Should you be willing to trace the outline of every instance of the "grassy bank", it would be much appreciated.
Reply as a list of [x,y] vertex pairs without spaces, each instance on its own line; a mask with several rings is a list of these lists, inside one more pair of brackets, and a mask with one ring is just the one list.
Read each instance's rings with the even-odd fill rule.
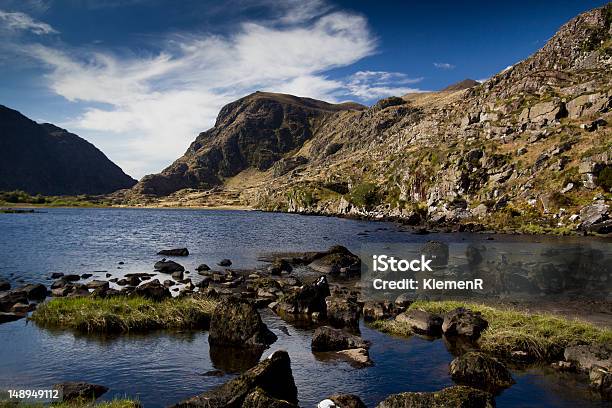
[[138,401],[129,399],[116,399],[109,401],[103,401],[98,403],[81,401],[67,402],[54,403],[50,405],[31,403],[23,403],[0,401],[0,408],[40,408],[48,406],[51,406],[55,408],[84,408],[88,407],[95,408],[138,408],[142,406]]
[[[513,359],[512,352],[519,351],[526,352],[531,361],[549,361],[559,358],[566,346],[578,344],[607,343],[612,343],[612,330],[598,328],[588,323],[566,319],[550,314],[528,314],[512,310],[503,310],[479,304],[450,301],[431,302],[425,301],[417,301],[411,305],[409,309],[419,309],[434,313],[444,313],[459,307],[463,307],[480,312],[489,323],[489,328],[484,331],[478,342],[480,348],[484,351],[506,359]],[[404,324],[393,321],[378,321],[373,323],[373,327],[388,333],[400,335],[412,335],[410,328]]]
[[141,331],[160,329],[196,329],[207,328],[215,305],[215,301],[205,298],[194,297],[169,299],[161,302],[157,302],[138,297],[116,297],[105,299],[89,297],[80,298],[56,298],[40,305],[32,315],[31,319],[41,326],[72,329],[83,332],[94,333],[115,333]]
[[15,191],[4,191],[0,192],[0,207],[28,206],[35,207],[100,207],[109,206],[111,203],[102,196],[83,195],[71,196],[54,196],[32,195],[22,191],[17,190]]

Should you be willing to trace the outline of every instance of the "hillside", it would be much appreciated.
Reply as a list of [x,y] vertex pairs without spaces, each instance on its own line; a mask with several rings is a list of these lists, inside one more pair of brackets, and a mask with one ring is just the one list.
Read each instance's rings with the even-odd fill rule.
[[22,190],[32,194],[58,195],[105,194],[118,190],[132,187],[136,182],[106,157],[103,153],[90,143],[76,135],[50,124],[38,124],[16,111],[0,105],[0,191]]
[[609,209],[612,183],[612,134],[608,125],[612,103],[612,5],[583,13],[567,23],[537,53],[479,85],[469,80],[441,91],[387,98],[370,107],[329,105],[319,101],[261,93],[251,95],[222,108],[214,128],[199,135],[185,155],[159,175],[146,176],[126,199],[131,203],[161,205],[207,205],[222,198],[254,208],[307,213],[396,218],[409,223],[463,229],[490,229],[528,232],[567,231],[578,228],[604,233],[612,231]]

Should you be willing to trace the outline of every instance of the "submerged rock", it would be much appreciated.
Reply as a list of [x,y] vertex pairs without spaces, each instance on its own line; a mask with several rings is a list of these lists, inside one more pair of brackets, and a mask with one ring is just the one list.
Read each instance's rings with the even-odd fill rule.
[[442,326],[443,319],[439,315],[419,310],[414,309],[398,315],[395,319],[395,321],[406,324],[416,333],[434,336],[440,335]]
[[156,254],[158,255],[173,256],[188,256],[189,252],[187,248],[177,248],[175,249],[169,249],[161,250]]
[[458,308],[445,314],[442,329],[443,333],[447,336],[463,336],[473,340],[477,340],[483,331],[488,327],[488,323],[481,315],[481,313],[472,311],[464,308]]
[[465,386],[453,386],[434,392],[409,392],[391,395],[377,405],[377,408],[475,408],[493,408],[496,406],[492,395],[488,392]]
[[52,388],[59,390],[62,395],[62,401],[66,402],[78,400],[89,401],[95,400],[108,391],[107,387],[100,385],[81,382],[66,382],[62,383],[56,384]]
[[240,347],[266,347],[275,342],[277,338],[275,334],[270,331],[262,321],[260,315],[255,307],[246,301],[229,297],[220,301],[215,308],[211,320],[209,334],[209,344],[216,345]]
[[449,371],[452,379],[459,384],[468,385],[490,391],[495,391],[509,387],[515,383],[509,371],[504,365],[494,358],[480,352],[468,352],[456,358],[451,362]]
[[335,329],[328,326],[320,326],[315,331],[311,343],[311,349],[316,352],[345,350],[362,348],[367,349],[370,347],[370,343],[355,335],[346,332],[340,329]]
[[157,271],[170,274],[177,271],[184,271],[185,269],[183,266],[173,261],[169,260],[162,259],[162,260],[155,263],[153,268]]
[[[276,407],[283,408],[297,406],[297,389],[293,378],[289,356],[286,351],[276,351],[269,357],[265,359],[255,366],[236,378],[212,390],[185,400],[175,405],[175,408],[183,407],[214,408],[240,408],[246,406],[253,408]],[[269,405],[261,405],[263,403]]]

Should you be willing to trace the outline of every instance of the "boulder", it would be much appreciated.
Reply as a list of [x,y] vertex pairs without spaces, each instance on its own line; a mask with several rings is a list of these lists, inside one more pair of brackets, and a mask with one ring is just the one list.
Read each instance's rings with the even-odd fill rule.
[[205,272],[210,270],[210,267],[208,265],[204,264],[200,264],[196,269],[197,272]]
[[10,290],[11,286],[9,282],[5,280],[0,280],[0,291],[6,291]]
[[612,372],[608,369],[598,366],[593,366],[589,373],[590,385],[592,389],[601,394],[602,398],[606,400],[612,399]]
[[[297,390],[292,374],[289,355],[286,351],[277,351],[273,354],[239,376],[212,390],[185,400],[175,405],[174,408],[241,408],[245,406],[263,408],[267,405],[242,405],[245,404],[257,404],[263,401],[273,404],[281,404],[269,406],[283,408],[297,405]],[[282,405],[283,401],[294,405]]]
[[214,345],[241,347],[267,347],[278,339],[276,335],[270,331],[262,321],[260,315],[255,307],[246,301],[232,297],[228,297],[220,301],[215,308],[211,320],[209,332],[209,344]]
[[312,315],[312,313],[320,313],[325,314],[326,310],[326,297],[331,295],[326,277],[322,276],[315,283],[304,285],[297,290],[283,296],[279,301],[275,310],[282,315]]
[[362,348],[367,349],[370,347],[370,343],[357,336],[353,335],[342,330],[333,328],[328,326],[320,326],[315,331],[311,343],[311,349],[316,352],[333,351]]
[[402,293],[396,298],[394,302],[396,306],[404,308],[408,308],[414,301],[414,295],[407,293]]
[[223,259],[217,263],[219,264],[217,265],[224,267],[228,267],[232,265],[232,261],[228,259]]
[[354,367],[360,368],[367,367],[373,365],[373,363],[369,356],[368,348],[354,348],[351,349],[336,351],[336,354],[341,357],[348,360]]
[[449,371],[452,379],[459,384],[472,386],[478,388],[490,391],[495,391],[509,387],[515,383],[509,371],[504,365],[494,358],[483,353],[474,351],[466,353],[456,358],[451,362]]
[[248,394],[241,406],[241,408],[299,408],[296,404],[280,399],[276,399],[272,397],[260,388],[256,388],[255,390]]
[[53,272],[52,274],[51,272],[50,278],[54,280],[57,279],[58,279],[64,276],[64,273],[58,272]]
[[11,291],[0,294],[0,312],[10,312],[14,304],[21,303],[29,303],[25,292],[19,291]]
[[415,333],[433,336],[441,335],[441,331],[443,319],[439,315],[415,309],[416,310],[410,310],[395,317],[395,321],[408,325]]
[[442,332],[447,336],[461,336],[466,337],[472,340],[477,340],[481,334],[488,326],[488,322],[483,318],[479,312],[474,312],[464,308],[458,308],[445,314],[442,326]]
[[350,299],[330,296],[326,298],[326,313],[327,319],[330,325],[337,328],[343,328],[345,327],[353,329],[359,329],[359,320],[361,312],[361,307],[354,301]]
[[93,274],[89,273],[83,273],[85,274],[81,274],[80,277],[82,279],[87,279],[93,276]]
[[580,217],[581,221],[580,228],[584,230],[588,230],[593,229],[593,227],[608,220],[610,215],[609,212],[609,206],[602,200],[593,203],[584,207],[580,210]]
[[327,251],[314,254],[310,259],[308,267],[320,273],[334,275],[355,276],[360,275],[361,269],[361,262],[360,258],[352,253],[347,248],[337,245],[332,247]]
[[291,265],[288,260],[280,258],[276,258],[269,267],[268,270],[269,271],[271,275],[281,275],[282,272],[285,272],[290,273],[293,269]]
[[184,271],[176,271],[171,274],[171,276],[172,278],[177,281],[180,281],[184,279]]
[[157,271],[170,274],[177,271],[184,271],[185,269],[183,266],[173,261],[169,260],[162,259],[162,260],[155,263],[153,268]]
[[363,314],[364,320],[368,321],[372,321],[386,319],[395,316],[396,310],[394,304],[388,301],[382,301],[378,302],[374,301],[369,301],[364,303],[363,310]]
[[85,286],[89,289],[100,290],[104,290],[109,289],[109,282],[105,281],[98,280],[94,280],[85,284]]
[[580,345],[567,347],[564,351],[564,356],[565,360],[573,363],[580,369],[586,371],[591,370],[594,366],[598,366],[608,370],[612,370],[612,345],[606,344],[594,344],[590,345]]
[[434,392],[409,392],[391,395],[377,405],[377,408],[480,408],[493,408],[496,406],[493,396],[488,392],[465,386],[453,386]]
[[171,298],[171,294],[169,290],[156,279],[139,286],[134,289],[133,295],[137,296],[141,296],[155,301],[160,301]]
[[[366,406],[363,402],[358,396],[351,394],[338,394],[330,397],[323,401],[329,401],[334,405],[325,405],[331,408],[366,408]],[[318,404],[321,406],[321,403]]]
[[47,293],[47,289],[44,285],[40,284],[28,284],[21,287],[15,289],[15,291],[19,291],[25,293],[26,297],[30,300],[38,301],[46,299]]
[[108,391],[107,387],[100,385],[81,382],[66,382],[62,383],[56,384],[52,388],[59,390],[62,397],[62,401],[66,402],[78,400],[89,401],[95,400]]
[[174,256],[188,256],[189,252],[187,248],[178,248],[174,249],[165,249],[158,252],[157,255]]
[[80,280],[81,278],[79,275],[75,274],[68,274],[63,276],[60,278],[64,281],[71,282],[75,282]]
[[21,319],[22,318],[26,317],[26,313],[6,312],[0,312],[0,324],[9,322]]

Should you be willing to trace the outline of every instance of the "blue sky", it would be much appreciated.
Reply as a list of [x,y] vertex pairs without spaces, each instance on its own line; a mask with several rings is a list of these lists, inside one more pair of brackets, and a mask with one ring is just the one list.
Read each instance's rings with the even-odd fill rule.
[[582,11],[603,5],[607,1],[422,1],[232,0],[228,1],[106,0],[0,0],[0,103],[14,108],[35,120],[55,123],[91,141],[129,174],[137,178],[159,171],[182,154],[197,134],[211,126],[221,105],[257,90],[283,92],[337,102],[351,99],[368,105],[385,96],[439,89],[465,78],[485,79],[532,54],[565,22]]

